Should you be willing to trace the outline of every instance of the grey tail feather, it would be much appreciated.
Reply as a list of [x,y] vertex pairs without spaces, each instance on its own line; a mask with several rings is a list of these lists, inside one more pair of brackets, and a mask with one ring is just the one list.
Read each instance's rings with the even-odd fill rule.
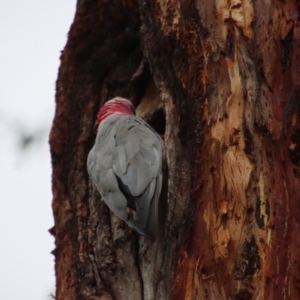
[[154,239],[155,238],[152,233],[153,232],[150,232],[146,229],[142,229],[139,225],[132,217],[133,216],[129,216],[129,219],[126,221],[129,226],[133,229],[140,234],[144,236],[149,237],[152,239]]
[[155,237],[157,237],[158,231],[158,215],[159,197],[161,192],[162,184],[162,173],[160,173],[157,179],[155,191],[153,197],[151,201],[149,213],[149,218],[147,223],[146,230],[151,233]]

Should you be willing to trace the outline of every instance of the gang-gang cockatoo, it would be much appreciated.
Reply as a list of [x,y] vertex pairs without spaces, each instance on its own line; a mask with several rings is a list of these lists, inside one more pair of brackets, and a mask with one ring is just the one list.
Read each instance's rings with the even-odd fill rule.
[[[89,174],[104,200],[109,207],[119,218],[123,220],[132,228],[142,235],[154,237],[157,233],[158,211],[158,202],[162,184],[162,153],[164,145],[162,140],[155,130],[139,117],[135,116],[135,109],[130,101],[121,97],[117,97],[104,104],[97,116],[98,131],[95,143],[88,156],[87,163],[87,167]],[[128,207],[136,212],[137,220],[127,210]]]

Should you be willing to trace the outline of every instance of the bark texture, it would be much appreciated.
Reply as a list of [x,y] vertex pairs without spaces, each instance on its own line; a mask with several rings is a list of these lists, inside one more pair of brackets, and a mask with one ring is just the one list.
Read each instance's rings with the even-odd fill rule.
[[[50,137],[53,171],[53,207],[55,226],[51,231],[55,236],[55,266],[57,282],[56,299],[133,300],[252,299],[300,299],[300,237],[299,233],[300,193],[300,1],[203,0],[152,0],[138,1],[130,0],[114,1],[78,0],[75,18],[70,30],[67,44],[62,54],[56,93],[56,113]],[[86,159],[95,137],[94,124],[97,112],[103,103],[115,96],[128,97],[137,108],[137,112],[166,138],[164,182],[160,207],[160,234],[155,243],[137,235],[111,213],[90,181],[86,169]]]

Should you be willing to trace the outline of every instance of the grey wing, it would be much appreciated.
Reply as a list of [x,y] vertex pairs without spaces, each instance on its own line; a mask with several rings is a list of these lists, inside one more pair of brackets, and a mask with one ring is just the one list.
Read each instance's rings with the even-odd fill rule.
[[140,224],[142,228],[146,228],[147,231],[152,233],[152,235],[156,236],[158,231],[158,211],[159,197],[161,192],[162,182],[162,174],[161,171],[157,178],[153,179],[142,195],[136,199],[136,209]]
[[148,224],[149,218],[153,219],[151,223],[155,223],[154,220],[157,219],[157,205],[161,187],[161,180],[162,154],[163,144],[161,139],[156,132],[152,129],[145,125],[144,121],[136,117],[127,118],[127,126],[123,126],[116,134],[116,143],[119,155],[118,160],[113,166],[113,170],[119,179],[124,193],[129,201],[134,201],[135,207],[138,217],[139,225],[143,228],[148,228]]

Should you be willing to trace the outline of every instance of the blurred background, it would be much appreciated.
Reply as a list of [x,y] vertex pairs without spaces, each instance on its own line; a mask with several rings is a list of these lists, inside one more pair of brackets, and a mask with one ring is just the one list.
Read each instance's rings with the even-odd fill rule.
[[55,294],[54,263],[54,257],[50,253],[54,248],[54,238],[47,232],[53,225],[53,219],[51,205],[51,170],[48,137],[54,113],[55,103],[54,104],[55,85],[59,64],[60,53],[63,49],[67,39],[67,34],[74,17],[76,0],[1,0],[0,5],[0,148],[0,299],[11,300],[35,300],[52,299],[51,294]]

